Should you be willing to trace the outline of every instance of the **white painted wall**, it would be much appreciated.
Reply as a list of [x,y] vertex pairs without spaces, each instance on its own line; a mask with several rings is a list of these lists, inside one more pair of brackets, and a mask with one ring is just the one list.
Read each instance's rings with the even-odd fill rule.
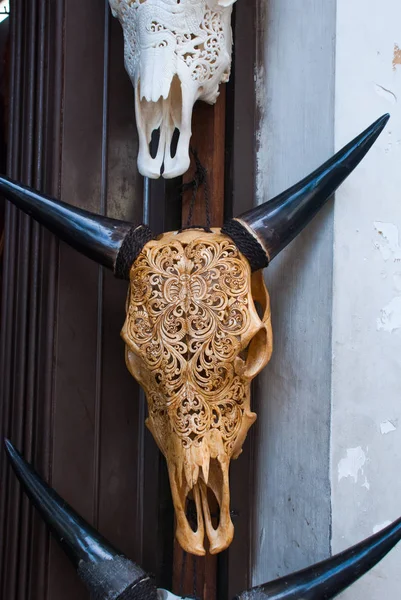
[[[336,195],[334,218],[334,267],[332,341],[333,345],[332,380],[331,455],[332,461],[332,550],[337,552],[369,535],[380,526],[401,516],[401,239],[399,235],[401,228],[401,64],[397,65],[398,49],[401,45],[401,1],[394,0],[337,0],[335,116],[335,144],[337,149],[384,112],[392,113],[389,125],[364,161]],[[373,571],[342,596],[348,600],[379,600],[383,598],[401,598],[401,548],[397,548]]]
[[[257,383],[254,406],[259,414],[255,470],[256,488],[254,530],[253,581],[254,585],[304,566],[327,555],[332,548],[333,554],[359,541],[401,515],[401,49],[401,0],[276,0],[261,0],[258,27],[260,49],[256,77],[261,115],[258,155],[258,202],[268,199],[308,172],[349,141],[384,112],[391,112],[391,121],[367,157],[337,193],[333,210],[332,204],[266,272],[266,280],[271,293],[275,348],[273,359]],[[401,546],[368,575],[343,595],[343,600],[376,600],[401,598]]]
[[[253,408],[257,413],[255,455],[255,500],[253,554],[253,581],[255,585],[307,566],[328,556],[330,552],[331,505],[330,500],[330,438],[332,294],[333,204],[329,203],[309,227],[274,260],[265,273],[271,300],[274,337],[274,352],[271,362],[259,377],[253,395]],[[259,133],[258,164],[258,202],[263,202],[289,187],[312,171],[333,154],[334,134],[335,0],[261,0],[257,31],[261,34],[258,67],[256,73],[259,107],[263,116]]]

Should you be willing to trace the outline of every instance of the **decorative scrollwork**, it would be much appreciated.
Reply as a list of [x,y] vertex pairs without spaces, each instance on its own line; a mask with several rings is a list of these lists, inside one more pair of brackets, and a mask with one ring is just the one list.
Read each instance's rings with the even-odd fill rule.
[[137,73],[141,52],[147,52],[149,48],[165,48],[175,53],[176,57],[188,68],[193,81],[203,84],[211,79],[218,73],[223,72],[219,81],[228,81],[230,69],[229,53],[231,42],[231,33],[229,25],[230,11],[217,3],[204,0],[147,0],[111,0],[110,4],[124,26],[126,45],[126,53],[125,57],[128,72],[132,74]]
[[[148,426],[167,460],[173,498],[177,519],[177,538],[185,550],[200,555],[204,554],[203,539],[205,526],[212,553],[220,552],[231,543],[234,528],[230,519],[228,473],[230,459],[238,457],[247,432],[257,416],[250,411],[250,382],[269,360],[272,346],[268,295],[260,272],[251,275],[250,267],[231,239],[216,230],[212,233],[194,230],[178,233],[168,233],[147,244],[131,268],[126,320],[122,333],[127,346],[127,366],[146,391],[149,410]],[[191,493],[197,506],[198,531],[192,530],[185,516],[187,497]],[[214,495],[220,507],[220,521],[217,531],[212,526],[207,494],[208,486]],[[263,318],[258,315],[254,300],[262,306]]]
[[147,244],[132,268],[128,311],[125,331],[128,344],[141,358],[148,371],[148,387],[149,416],[166,435],[173,433],[181,439],[183,447],[199,446],[210,429],[219,430],[226,451],[229,456],[242,424],[243,411],[248,408],[249,382],[235,372],[234,360],[243,349],[243,339],[255,323],[252,319],[249,267],[230,238],[220,235],[199,235],[186,243],[178,238],[167,243],[153,242]]

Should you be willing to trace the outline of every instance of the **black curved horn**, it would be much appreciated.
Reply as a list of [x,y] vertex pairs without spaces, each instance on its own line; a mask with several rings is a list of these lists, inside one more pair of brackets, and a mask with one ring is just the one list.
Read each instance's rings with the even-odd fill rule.
[[328,600],[334,598],[371,569],[401,540],[401,519],[399,519],[376,534],[335,556],[301,571],[289,575],[274,581],[254,588],[238,595],[236,600],[301,600]]
[[158,596],[157,590],[150,577],[142,569],[119,552],[85,521],[52,489],[43,481],[9,441],[5,440],[6,451],[12,467],[28,496],[37,509],[58,542],[66,553],[76,569],[79,576],[96,599],[100,600],[157,600]]
[[[146,226],[136,227],[131,223],[94,214],[90,212],[67,204],[61,201],[53,199],[8,178],[0,176],[0,194],[74,248],[98,263],[114,271],[117,276],[126,278],[128,270],[145,243],[153,237],[150,231]],[[132,262],[127,267],[125,263],[127,259]]]
[[276,197],[248,211],[225,224],[222,230],[233,239],[238,247],[247,257],[254,271],[264,267],[299,234],[323,206],[328,199],[365,156],[384,128],[389,118],[388,113],[380,118],[318,169],[298,183]]

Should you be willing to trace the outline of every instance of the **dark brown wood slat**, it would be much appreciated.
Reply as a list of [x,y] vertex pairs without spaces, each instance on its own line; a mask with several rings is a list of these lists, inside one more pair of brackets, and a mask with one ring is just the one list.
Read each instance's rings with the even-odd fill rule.
[[[8,230],[15,234],[7,237],[7,285],[3,293],[8,326],[2,333],[2,372],[10,382],[1,390],[5,398],[1,429],[25,450],[8,425],[11,417],[29,443],[28,454],[39,471],[89,519],[95,521],[99,501],[99,526],[108,530],[113,541],[132,555],[135,549],[136,514],[132,509],[132,499],[136,500],[135,453],[131,451],[136,442],[137,412],[135,401],[136,386],[125,369],[119,332],[124,318],[126,284],[105,276],[103,308],[99,311],[104,331],[99,330],[98,268],[64,246],[60,250],[60,261],[55,238],[42,230],[32,258],[16,247],[19,226],[27,219],[9,207]],[[22,154],[22,160],[30,163],[38,185],[42,174],[43,188],[57,196],[61,188],[64,199],[95,210],[102,209],[97,203],[101,194],[106,199],[105,152],[99,154],[98,142],[103,139],[108,116],[103,106],[104,70],[104,11],[99,18],[99,5],[93,1],[90,7],[68,4],[69,15],[65,15],[62,1],[36,0],[35,10],[46,8],[46,30],[36,28],[36,57],[39,62],[38,47],[46,41],[45,109],[40,109],[42,91],[35,92],[35,130],[44,135],[44,157],[37,156],[41,141],[32,139],[31,162]],[[14,479],[9,477],[10,495],[0,491],[2,504],[1,523],[6,526],[5,547],[7,562],[0,581],[6,598],[24,597],[45,600],[89,597],[64,557],[52,541],[50,555],[50,576],[48,585],[48,538],[44,525],[35,517],[31,526],[30,510],[22,524],[16,500],[21,495]],[[122,62],[115,80],[116,96],[124,91],[124,96],[113,98],[116,116],[125,101],[125,114],[131,111],[131,130],[124,129],[124,120],[120,118],[118,128],[111,128],[115,164],[109,174],[113,195],[108,212],[129,217],[141,213],[141,200],[132,191],[138,180],[135,163],[137,142],[133,121],[132,90],[125,74],[122,87]],[[9,172],[15,177],[21,177],[18,169],[20,118],[27,98],[21,84],[28,57],[22,30],[32,14],[31,7],[15,1],[15,22],[22,34],[13,38],[16,58],[14,62],[13,133],[14,158]],[[35,262],[37,304],[37,312],[28,329],[21,327],[21,320],[13,319],[15,302],[10,301],[14,294],[19,294],[17,270],[27,260]],[[22,352],[29,367],[29,379],[24,382],[35,392],[32,399],[20,393],[26,405],[17,409],[10,393],[15,388],[16,374],[10,352],[16,356]],[[86,68],[86,87],[73,82],[75,70],[80,70],[82,61]],[[97,392],[99,417],[97,433],[90,418]],[[123,405],[115,406],[120,376],[124,378]],[[17,345],[16,329],[28,332],[28,346]],[[22,579],[12,575],[7,566],[11,562],[23,566]],[[85,56],[89,30],[97,51]],[[79,37],[84,48],[84,58],[71,50]],[[68,53],[70,70],[64,79],[64,52]],[[99,442],[99,463],[94,460],[95,436]],[[117,488],[111,475],[116,468],[121,485]],[[114,173],[123,164],[123,173],[118,183]],[[81,313],[82,335],[78,330],[76,312]],[[28,279],[33,282],[32,262],[28,262]],[[121,146],[127,149],[125,162],[120,162]],[[80,356],[82,367],[74,356],[77,347],[83,351]],[[55,295],[55,282],[59,273],[58,299]],[[91,132],[91,139],[85,140],[84,127]],[[99,489],[95,484],[95,471],[99,470]],[[100,348],[101,361],[94,351],[94,347]],[[117,415],[113,428],[108,422]],[[94,151],[85,153],[81,146]],[[114,508],[109,510],[111,496]],[[74,173],[74,164],[81,170]]]
[[[40,226],[28,218],[27,228],[30,233],[29,258],[27,284],[27,304],[24,310],[27,314],[26,342],[27,346],[25,381],[21,389],[20,401],[26,416],[23,423],[23,446],[28,460],[32,460],[34,431],[33,426],[37,398],[34,394],[37,369],[37,356],[35,350],[38,331],[39,251]],[[27,50],[28,51],[27,72],[28,108],[25,125],[26,153],[26,164],[23,174],[24,180],[33,186],[40,187],[40,173],[37,177],[36,164],[43,159],[40,139],[35,134],[35,123],[43,87],[43,63],[40,59],[41,39],[40,41],[39,4],[32,9],[28,23]],[[28,592],[30,560],[29,554],[32,520],[32,509],[27,499],[23,497],[19,520],[20,536],[18,564],[18,585],[16,597],[20,600],[24,600]]]
[[[8,427],[10,410],[11,368],[10,362],[12,346],[13,324],[12,320],[14,304],[14,291],[16,246],[15,242],[17,213],[16,209],[6,204],[5,219],[5,233],[3,285],[2,292],[2,319],[0,357],[1,379],[2,383],[0,387],[1,409],[1,430],[5,433],[9,433]],[[20,79],[21,61],[19,46],[21,35],[22,22],[17,13],[18,7],[14,5],[14,14],[11,20],[11,40],[10,95],[10,122],[8,140],[8,147],[7,172],[12,173],[16,171],[15,162],[18,155],[18,122],[16,118],[16,108],[19,104],[21,91]],[[0,496],[0,539],[5,540],[9,529],[7,510],[9,505],[7,493],[8,487],[8,471],[5,453],[1,453],[1,476],[2,486]],[[0,563],[1,575],[0,588],[4,596],[6,546],[3,542],[0,546]]]
[[[9,40],[10,26],[9,19],[4,19],[0,25],[0,109],[1,113],[0,124],[0,166],[1,172],[5,173],[7,168],[7,127],[9,119],[9,95],[10,45]],[[5,202],[0,198],[0,291],[2,287],[3,256],[5,235],[4,232],[5,210]],[[1,293],[0,295],[0,328],[1,326]]]
[[[141,561],[138,530],[141,526],[137,512],[137,496],[142,493],[137,487],[137,464],[140,459],[137,454],[137,444],[138,430],[144,427],[144,423],[139,421],[138,386],[125,367],[124,346],[119,334],[125,319],[125,304],[128,284],[114,279],[111,273],[105,272],[104,276],[102,353],[103,357],[101,378],[102,390],[101,439],[100,450],[100,484],[99,526],[102,532],[119,548],[136,560]],[[107,179],[107,214],[112,217],[127,219],[137,223],[141,222],[142,204],[142,180],[136,169],[137,142],[132,87],[124,68],[123,39],[120,24],[114,19],[110,20],[110,31],[107,128],[108,132],[106,175]]]
[[[34,457],[35,463],[47,481],[51,482],[53,401],[54,329],[57,301],[58,241],[50,234],[43,229],[40,242],[40,267],[42,275],[40,289],[39,318],[40,325],[37,343],[38,364],[40,366],[36,392],[38,400],[35,418],[35,448]],[[64,1],[52,2],[41,0],[41,40],[43,56],[43,78],[44,94],[37,110],[37,122],[42,125],[42,131],[37,134],[41,136],[40,142],[43,146],[43,160],[36,166],[41,169],[42,184],[45,189],[54,196],[58,197],[61,165],[61,119],[64,57],[63,34]],[[29,598],[34,597],[47,599],[47,584],[50,543],[47,528],[35,513],[31,537],[31,568],[29,584]]]
[[[21,351],[29,342],[29,329],[31,320],[34,316],[29,302],[30,298],[30,257],[32,226],[30,219],[23,215],[18,215],[17,253],[22,257],[17,264],[16,278],[17,282],[15,301],[15,329],[14,334],[16,343],[13,348],[15,371],[12,395],[13,403],[13,409],[10,416],[10,428],[11,436],[19,447],[23,447],[25,440],[25,420],[21,415],[28,416],[32,412],[26,413],[25,408],[25,394],[27,382],[27,353]],[[22,28],[25,47],[22,59],[23,91],[25,100],[24,109],[21,116],[20,141],[22,152],[24,157],[18,170],[21,176],[27,183],[31,183],[32,145],[32,122],[34,107],[34,94],[35,74],[29,54],[30,44],[36,36],[36,9],[29,11],[24,11]],[[13,512],[8,523],[10,546],[14,551],[8,553],[5,564],[7,579],[5,590],[5,597],[18,598],[20,583],[19,572],[25,575],[26,544],[21,541],[21,537],[28,529],[27,509],[14,478],[10,478],[8,482],[8,492],[13,501]],[[33,408],[31,402],[29,408]]]
[[[224,218],[225,148],[225,121],[226,85],[221,85],[218,100],[214,106],[201,102],[196,103],[193,116],[191,146],[198,152],[202,165],[207,169],[210,189],[210,207],[211,225],[217,227],[222,226]],[[193,224],[205,224],[205,207],[202,194],[199,192],[193,216]],[[191,197],[191,193],[185,193],[183,199],[183,224],[186,224]],[[191,160],[191,168],[183,177],[184,183],[192,181],[194,173],[194,164]]]
[[[85,519],[95,524],[96,519],[94,499],[96,480],[96,441],[99,435],[99,423],[96,417],[96,400],[101,391],[97,389],[99,330],[98,313],[102,291],[99,287],[99,267],[64,244],[60,244],[59,261],[59,289],[56,340],[55,397],[53,437],[52,483],[55,488]],[[61,198],[72,204],[82,206],[97,213],[101,212],[102,182],[103,94],[105,12],[96,0],[83,3],[78,0],[69,0],[65,5],[64,38],[65,50],[61,183]],[[89,597],[80,581],[65,564],[65,559],[52,541],[49,572],[49,598],[82,600]]]
[[[54,287],[48,284],[55,279],[55,270],[43,271],[41,267],[39,249],[44,239],[50,237],[35,224],[30,223],[8,205],[7,212],[19,224],[19,232],[10,228],[5,242],[9,253],[5,261],[9,275],[3,289],[7,310],[15,317],[8,320],[2,331],[2,348],[9,348],[2,354],[1,367],[7,385],[2,388],[2,404],[4,408],[1,431],[14,439],[30,458],[36,453],[35,442],[38,438],[34,425],[39,421],[41,430],[46,424],[38,413],[49,411],[51,397],[48,393],[38,401],[37,384],[46,373],[48,362],[40,360],[41,353],[37,351],[37,338],[53,324],[50,312],[46,311],[45,320],[39,319],[38,297],[41,286]],[[35,119],[39,115],[44,119],[41,103],[45,93],[44,29],[45,1],[33,6],[15,2],[11,19],[13,26],[12,42],[14,59],[11,71],[12,77],[12,97],[10,105],[10,148],[21,147],[21,151],[9,153],[9,173],[14,177],[19,177],[25,182],[46,187],[46,181],[41,182],[42,169],[45,158],[38,123]],[[19,512],[20,491],[14,482],[9,485],[10,494],[6,497],[7,487],[1,489],[1,518],[7,522],[5,549],[6,553],[1,583],[6,598],[27,598],[31,595],[29,581],[39,560],[45,565],[46,553],[39,554],[41,549],[46,550],[47,537],[41,524],[41,541],[33,548],[31,540],[32,530],[32,518],[28,502],[23,498]],[[21,286],[18,275],[21,271],[19,265],[28,265],[27,283]],[[46,252],[46,264],[51,267],[55,253]],[[2,455],[2,482],[8,478],[8,471],[4,469],[4,455]],[[18,372],[16,362],[11,361],[12,355],[22,357]],[[26,325],[19,339],[16,333],[25,319]],[[32,232],[32,244],[27,244],[26,231]],[[57,28],[49,26],[47,31],[57,35]],[[49,147],[52,165],[54,161],[54,149]],[[15,248],[17,236],[24,242]],[[52,89],[52,97],[57,97],[56,89]],[[23,317],[19,321],[15,318],[18,313]],[[52,126],[52,121],[49,117],[49,130]],[[8,506],[8,512],[4,512],[4,505]],[[25,247],[25,257],[20,251]],[[51,141],[56,137],[52,131]],[[24,72],[28,77],[24,83]]]

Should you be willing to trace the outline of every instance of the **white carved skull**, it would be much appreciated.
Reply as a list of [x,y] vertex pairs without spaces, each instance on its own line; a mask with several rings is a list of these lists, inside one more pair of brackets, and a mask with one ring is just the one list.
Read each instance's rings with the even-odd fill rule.
[[[261,271],[251,274],[249,263],[241,254],[232,240],[218,230],[208,234],[196,229],[177,233],[166,233],[159,239],[147,243],[131,268],[126,320],[122,332],[126,347],[126,366],[146,391],[149,410],[148,426],[167,461],[177,524],[177,539],[186,551],[199,555],[205,554],[204,539],[206,533],[212,555],[226,549],[232,541],[234,530],[230,515],[229,469],[230,460],[239,456],[249,428],[257,417],[250,409],[250,385],[252,380],[269,361],[272,349],[272,339],[269,299]],[[210,499],[214,496],[219,508],[219,524],[214,527]],[[188,499],[194,502],[194,520],[188,519]],[[254,302],[260,305],[262,317],[258,315]]]
[[[125,65],[135,90],[136,117],[139,137],[138,169],[142,175],[153,178],[173,178],[186,172],[189,166],[189,145],[191,134],[191,120],[194,103],[199,99],[214,104],[218,96],[220,83],[228,81],[230,72],[232,39],[231,24],[232,5],[236,0],[109,0],[113,13],[122,24],[125,42]],[[153,133],[158,130],[160,132],[157,149],[149,151]],[[177,129],[179,133],[178,141],[172,137]]]

